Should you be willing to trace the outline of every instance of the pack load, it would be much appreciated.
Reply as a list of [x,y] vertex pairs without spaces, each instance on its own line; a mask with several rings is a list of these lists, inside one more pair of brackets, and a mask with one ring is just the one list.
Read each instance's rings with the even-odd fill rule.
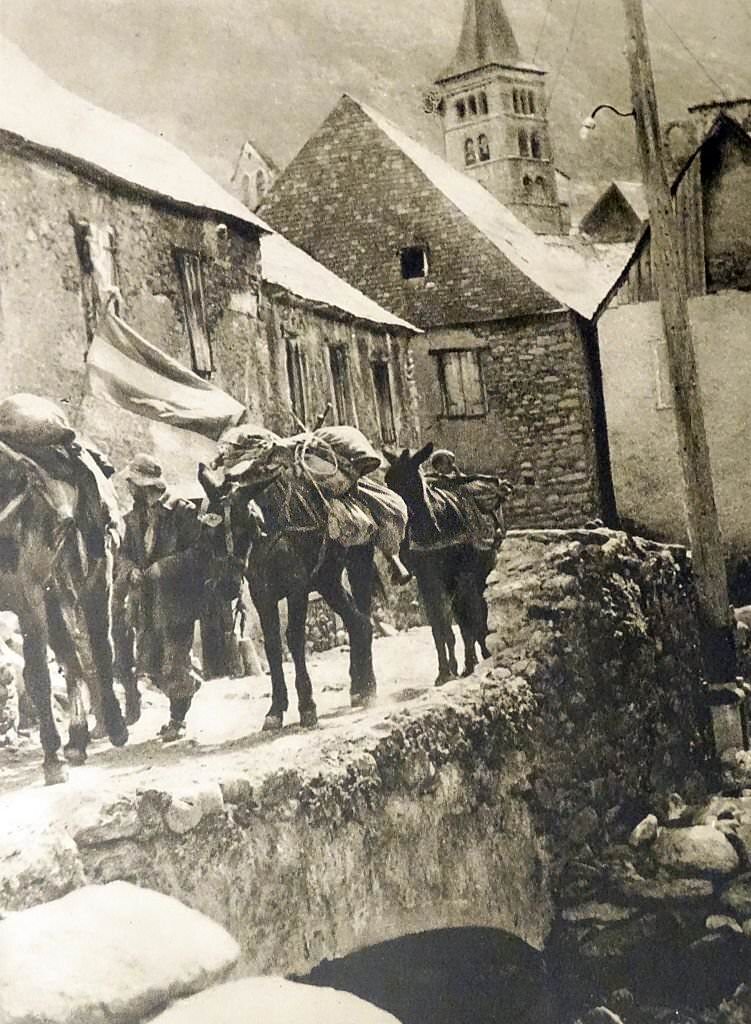
[[43,397],[25,393],[19,393],[0,400],[0,439],[13,447],[30,448],[63,445],[70,443],[76,436],[63,411],[53,402]]
[[284,438],[264,428],[245,426],[228,429],[219,439],[215,468],[221,468],[229,481],[250,487],[264,485],[283,489],[285,516],[278,528],[294,530],[315,527],[324,528],[330,538],[347,547],[374,542],[388,558],[396,558],[403,540],[407,522],[407,510],[402,498],[368,475],[382,467],[381,457],[362,433],[352,426],[330,426]]

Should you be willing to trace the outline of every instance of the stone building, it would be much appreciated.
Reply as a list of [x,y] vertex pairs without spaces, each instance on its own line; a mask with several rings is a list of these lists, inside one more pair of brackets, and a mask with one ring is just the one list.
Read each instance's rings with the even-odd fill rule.
[[[614,510],[594,314],[631,250],[599,246],[564,235],[539,236],[481,182],[414,141],[378,112],[345,95],[279,178],[260,210],[271,225],[338,275],[425,332],[414,343],[422,437],[454,449],[465,468],[480,471],[501,471],[516,483],[511,519],[519,525],[573,524],[595,515],[613,518]],[[454,67],[461,74],[440,79],[445,83],[475,82],[474,108],[465,94],[465,129],[485,108],[474,74],[464,65],[472,53],[495,85],[486,84],[487,118],[498,120],[493,131],[509,133],[508,125],[531,115],[513,112],[514,76],[509,77],[509,29],[499,4],[468,1],[464,31]],[[507,154],[498,162],[516,166],[521,158]],[[501,82],[511,89],[501,105]],[[553,162],[543,164],[555,182]],[[544,108],[536,103],[531,125]],[[444,119],[456,116],[447,109],[444,93]],[[521,80],[533,71],[517,68]]]
[[255,210],[260,204],[271,187],[278,173],[278,168],[272,159],[264,153],[250,140],[246,140],[241,149],[230,182],[231,191],[241,202],[251,210]]
[[[735,101],[694,109],[693,124],[684,125],[680,132],[693,148],[677,172],[673,187],[681,234],[699,376],[719,513],[726,547],[734,560],[748,555],[751,538],[751,466],[747,451],[751,398],[751,363],[748,357],[748,325],[751,320],[751,139],[747,130],[751,101]],[[633,250],[632,257],[600,311],[598,322],[612,460],[619,511],[642,531],[666,540],[685,541],[682,484],[666,348],[650,261],[650,232],[647,224]]]
[[338,415],[360,423],[374,436],[408,444],[414,440],[414,416],[405,410],[413,399],[406,387],[409,327],[280,239],[270,240],[262,261],[261,240],[272,235],[271,229],[170,144],[62,89],[14,47],[0,39],[0,350],[3,358],[0,397],[20,390],[44,394],[62,402],[74,424],[104,448],[119,467],[137,450],[151,451],[165,465],[170,479],[188,490],[195,489],[196,464],[214,456],[211,439],[134,414],[94,396],[87,384],[86,359],[107,287],[118,288],[117,313],[146,339],[244,404],[254,420],[284,430],[295,429],[289,383],[296,371],[286,362],[291,357],[305,365],[308,406],[296,408],[303,420],[330,396]]

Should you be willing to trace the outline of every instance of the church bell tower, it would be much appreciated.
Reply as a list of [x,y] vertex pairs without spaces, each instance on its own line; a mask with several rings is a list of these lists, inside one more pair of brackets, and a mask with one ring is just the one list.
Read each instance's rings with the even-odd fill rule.
[[458,47],[452,62],[436,81],[441,94],[440,110],[443,121],[446,158],[450,164],[475,178],[535,232],[543,234],[562,234],[564,228],[546,110],[545,71],[523,61],[511,25],[500,0],[465,0],[464,18]]

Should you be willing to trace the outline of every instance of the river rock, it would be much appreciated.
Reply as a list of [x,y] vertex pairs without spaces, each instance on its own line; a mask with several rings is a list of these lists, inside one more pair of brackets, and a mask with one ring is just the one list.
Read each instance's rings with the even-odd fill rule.
[[705,928],[709,931],[718,931],[726,928],[738,933],[743,933],[741,925],[733,918],[727,915],[713,914],[708,916],[705,922]]
[[664,877],[645,878],[633,869],[614,874],[612,881],[622,896],[630,900],[657,901],[687,901],[705,899],[711,897],[714,891],[713,883],[709,879]]
[[638,823],[631,833],[628,841],[631,846],[636,848],[653,842],[656,838],[658,833],[658,820],[654,814],[648,815]]
[[592,922],[599,924],[608,924],[630,919],[636,913],[636,909],[615,905],[617,904],[592,901],[565,908],[562,912],[562,919],[570,923]]
[[721,903],[743,919],[751,918],[751,873],[747,873],[733,880],[723,892],[720,899]]
[[45,829],[37,830],[22,821],[18,827],[7,831],[0,830],[0,908],[11,910],[20,910],[32,904],[55,899],[85,882],[84,873],[78,848],[72,838],[61,830]]
[[224,803],[220,787],[216,784],[198,784],[192,788],[175,795],[167,808],[164,816],[165,822],[170,830],[177,834],[184,834],[196,828],[203,818],[213,814],[219,814],[223,812]]
[[0,1020],[5,1024],[103,1024],[136,1022],[177,998],[195,993],[224,978],[240,957],[239,946],[221,926],[170,897],[120,881],[108,885],[84,887],[54,901],[12,915],[0,922]]
[[174,1004],[153,1020],[152,1024],[247,1024],[251,1021],[261,1021],[265,1024],[312,1024],[316,1022],[333,1024],[400,1024],[394,1016],[357,997],[346,992],[288,981],[280,978],[258,977],[229,982]]
[[658,834],[653,847],[653,855],[659,864],[678,874],[726,876],[736,871],[739,865],[738,855],[724,834],[711,826],[701,825],[674,829],[664,829]]

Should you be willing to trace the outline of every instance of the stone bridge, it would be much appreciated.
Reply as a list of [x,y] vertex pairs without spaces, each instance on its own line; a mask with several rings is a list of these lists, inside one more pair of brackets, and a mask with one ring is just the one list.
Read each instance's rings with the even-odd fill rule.
[[[42,902],[88,882],[124,879],[173,895],[226,926],[242,945],[244,973],[305,974],[322,961],[416,932],[469,926],[502,929],[541,949],[549,932],[561,885],[576,885],[576,867],[637,820],[662,792],[686,788],[705,749],[690,565],[683,549],[663,547],[604,530],[575,532],[535,531],[510,533],[489,588],[494,660],[470,680],[398,690],[369,711],[332,710],[313,733],[291,728],[281,736],[226,736],[200,746],[185,745],[158,761],[154,742],[122,752],[107,749],[60,788],[0,786],[0,908],[12,910]],[[433,654],[424,637],[417,646],[407,636],[396,639],[405,677],[418,659],[433,673]]]

